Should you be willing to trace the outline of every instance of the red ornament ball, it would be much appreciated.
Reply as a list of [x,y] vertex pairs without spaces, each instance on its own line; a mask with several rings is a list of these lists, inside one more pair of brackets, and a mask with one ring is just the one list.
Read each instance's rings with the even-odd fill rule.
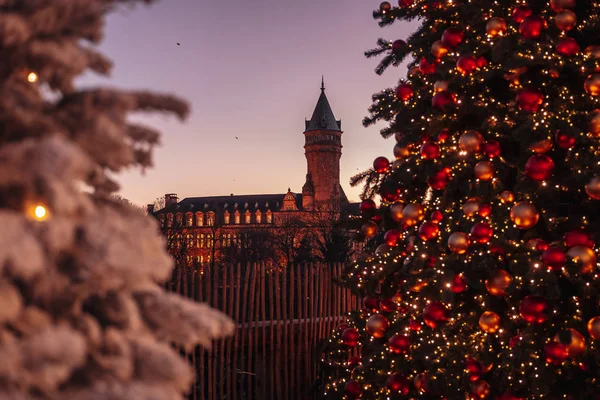
[[521,6],[516,7],[513,11],[512,17],[515,22],[520,23],[524,21],[527,17],[531,16],[533,12],[531,8],[525,5],[521,5]]
[[572,57],[576,55],[580,52],[580,47],[577,41],[573,38],[569,37],[566,37],[559,40],[556,45],[556,49],[557,53],[566,57]]
[[366,214],[375,211],[377,207],[376,208],[376,203],[371,199],[366,199],[362,201],[361,202],[359,206],[359,207],[361,214]]
[[554,270],[560,270],[566,263],[566,254],[562,249],[558,247],[552,246],[545,250],[542,255],[542,260],[547,268]]
[[362,387],[360,383],[354,380],[350,380],[348,381],[347,381],[344,387],[344,393],[347,399],[357,399],[361,396],[362,392]]
[[391,229],[384,234],[384,240],[388,246],[392,246],[392,247],[397,245],[397,242],[401,235],[401,231],[400,231],[396,229]]
[[529,39],[535,39],[539,38],[541,34],[543,29],[547,26],[546,21],[541,17],[532,15],[527,17],[520,23],[519,28],[519,32],[524,38]]
[[547,300],[543,297],[535,295],[531,295],[526,297],[522,300],[520,304],[519,311],[521,316],[526,322],[530,323],[541,324],[547,320],[548,305]]
[[413,97],[414,93],[414,91],[412,87],[409,83],[401,83],[396,89],[396,97],[401,100],[403,101],[407,101]]
[[392,43],[392,51],[394,54],[401,55],[405,53],[409,50],[408,44],[403,40],[397,40]]
[[558,13],[555,17],[555,23],[558,29],[562,31],[570,31],[576,26],[577,22],[577,18],[576,14],[572,11],[568,10],[565,10]]
[[452,27],[445,30],[442,35],[441,40],[443,46],[449,49],[453,49],[457,47],[463,41],[464,37],[464,32],[460,28]]
[[403,395],[407,395],[410,390],[410,380],[405,376],[399,373],[394,373],[388,377],[386,383],[386,387],[391,391],[399,393]]
[[483,56],[481,56],[477,58],[477,66],[478,68],[482,68],[486,66],[488,62],[487,63],[487,59]]
[[588,233],[580,229],[573,229],[565,234],[564,241],[565,239],[565,247],[569,248],[577,246],[581,246],[594,247],[594,244],[590,237]]
[[441,153],[440,150],[440,146],[436,143],[432,141],[427,141],[421,146],[420,153],[422,158],[426,160],[431,160],[435,159],[439,157]]
[[468,75],[473,73],[478,67],[476,58],[471,55],[464,55],[459,57],[457,61],[456,68],[459,73],[463,75]]
[[552,9],[556,12],[558,12],[562,11],[566,9],[571,9],[575,8],[576,4],[576,0],[550,0],[550,5]]
[[380,310],[383,312],[391,312],[397,310],[398,308],[397,302],[392,298],[387,298],[389,299],[385,299],[381,300],[380,305]]
[[533,113],[538,111],[544,101],[544,96],[542,92],[536,89],[532,88],[527,88],[520,91],[517,95],[516,100],[518,107],[522,110]]
[[428,58],[422,58],[419,65],[419,69],[423,74],[428,75],[434,74],[436,72],[438,63],[435,61],[430,61],[426,59]]
[[366,325],[366,329],[369,334],[375,338],[379,339],[385,336],[385,332],[386,332],[390,325],[389,319],[383,315],[379,314],[375,314],[368,318]]
[[467,357],[465,360],[465,369],[470,381],[476,381],[480,378],[483,373],[483,365],[476,359],[472,357]]
[[525,172],[528,177],[536,181],[542,181],[546,180],[552,176],[553,171],[554,167],[554,163],[552,159],[548,156],[544,154],[537,154],[531,156],[526,163],[525,168]]
[[442,168],[436,172],[433,176],[429,178],[427,182],[430,187],[435,190],[442,190],[446,188],[451,179],[451,170],[448,168]]
[[439,228],[437,224],[433,222],[428,221],[421,224],[418,231],[420,238],[424,241],[428,241],[433,240],[437,238],[439,234]]
[[374,311],[378,310],[380,302],[380,298],[379,295],[373,294],[375,295],[368,295],[363,298],[363,305],[365,309],[370,311]]
[[440,91],[433,96],[432,101],[432,106],[437,109],[443,111],[455,103],[456,100],[454,94],[448,91]]
[[477,243],[483,244],[488,243],[493,235],[493,231],[489,224],[480,222],[474,224],[471,230],[471,238]]
[[437,210],[436,210],[432,212],[431,216],[431,220],[436,223],[438,223],[442,221],[443,219],[443,214],[441,211]]
[[347,328],[347,329],[343,331],[341,339],[344,345],[345,345],[349,347],[353,347],[357,346],[360,336],[359,331],[354,328]]
[[447,322],[449,318],[449,311],[443,303],[438,301],[434,301],[425,307],[423,311],[423,317],[425,322],[430,328],[434,329],[439,326]]
[[410,338],[406,335],[396,334],[388,339],[388,344],[390,351],[396,354],[402,354],[407,352],[410,348]]
[[413,4],[414,0],[399,0],[399,6],[403,8],[411,7]]
[[349,325],[347,324],[341,324],[336,328],[336,332],[340,334],[342,334],[345,330],[349,328]]
[[461,274],[456,274],[458,275],[455,275],[452,281],[451,286],[450,288],[453,293],[461,293],[467,290],[468,286],[464,278]]
[[544,352],[545,358],[547,363],[551,364],[558,365],[562,364],[568,357],[568,353],[567,348],[564,344],[557,342],[550,342],[545,344],[544,348]]
[[481,206],[480,204],[478,211],[477,210],[478,215],[484,218],[486,218],[490,216],[492,211],[492,207],[488,204],[482,204]]
[[390,3],[386,1],[385,1],[381,3],[380,4],[379,8],[382,13],[384,13],[391,10],[392,7]]
[[388,159],[386,157],[380,156],[375,159],[373,163],[373,167],[376,172],[382,174],[380,173],[384,173],[388,171],[390,167],[390,163]]
[[558,146],[564,149],[569,149],[574,147],[576,141],[575,138],[563,132],[559,131],[558,131],[555,136],[556,142]]
[[[447,128],[443,128],[438,134],[438,135],[437,139],[439,143],[443,143],[447,140],[449,136],[449,132]],[[600,115],[600,111],[598,114]]]
[[491,140],[486,142],[483,146],[483,151],[486,156],[490,158],[496,158],[500,156],[501,154],[501,147],[499,142],[495,140]]

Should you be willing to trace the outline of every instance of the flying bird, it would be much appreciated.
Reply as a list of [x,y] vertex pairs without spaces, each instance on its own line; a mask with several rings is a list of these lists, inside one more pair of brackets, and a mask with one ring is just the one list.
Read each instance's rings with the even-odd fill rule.
[[237,135],[235,138],[238,139]]
[[177,45],[180,46],[180,44],[181,43],[177,42]]

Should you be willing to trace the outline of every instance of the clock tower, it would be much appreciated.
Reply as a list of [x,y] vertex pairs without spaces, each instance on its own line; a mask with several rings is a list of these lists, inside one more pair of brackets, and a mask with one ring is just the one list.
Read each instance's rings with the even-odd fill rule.
[[307,161],[307,171],[306,182],[302,188],[303,200],[303,208],[307,210],[313,209],[315,205],[331,202],[335,208],[339,209],[340,201],[347,201],[340,184],[340,162],[342,145],[341,138],[343,133],[341,129],[341,120],[336,120],[325,93],[324,79],[322,80],[321,93],[311,119],[305,121],[305,143],[304,148]]

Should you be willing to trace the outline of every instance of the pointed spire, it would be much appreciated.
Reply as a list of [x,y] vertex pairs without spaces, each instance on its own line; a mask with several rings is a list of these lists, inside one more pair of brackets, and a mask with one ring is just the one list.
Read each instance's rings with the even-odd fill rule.
[[324,75],[322,75],[322,79],[321,90],[323,93],[325,90],[324,79]]
[[322,76],[321,93],[311,119],[306,121],[306,131],[321,130],[341,131],[341,121],[336,120],[325,93],[324,76]]

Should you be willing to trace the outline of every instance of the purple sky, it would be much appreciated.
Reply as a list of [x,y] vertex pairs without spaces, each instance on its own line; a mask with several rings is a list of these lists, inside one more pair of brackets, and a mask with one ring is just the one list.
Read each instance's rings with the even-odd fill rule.
[[415,26],[403,24],[381,29],[370,14],[380,0],[164,0],[151,7],[140,7],[113,15],[108,20],[106,38],[101,48],[116,64],[109,81],[86,77],[82,84],[103,83],[129,89],[141,88],[174,93],[187,99],[192,105],[192,115],[183,123],[161,116],[142,119],[163,131],[162,145],[155,154],[155,168],[143,175],[137,170],[121,174],[122,195],[139,204],[145,204],[170,191],[184,197],[226,194],[283,193],[289,188],[300,193],[306,171],[303,143],[304,117],[310,118],[318,97],[321,75],[325,75],[326,91],[336,117],[341,120],[344,133],[342,139],[341,182],[351,200],[358,200],[359,188],[351,188],[348,182],[353,173],[370,167],[374,158],[381,155],[392,157],[393,139],[384,140],[378,133],[379,127],[363,128],[360,121],[367,113],[371,95],[381,89],[394,86],[406,69],[390,69],[381,78],[372,71],[379,60],[364,58],[363,51],[374,46],[379,36],[389,39],[405,38]]

